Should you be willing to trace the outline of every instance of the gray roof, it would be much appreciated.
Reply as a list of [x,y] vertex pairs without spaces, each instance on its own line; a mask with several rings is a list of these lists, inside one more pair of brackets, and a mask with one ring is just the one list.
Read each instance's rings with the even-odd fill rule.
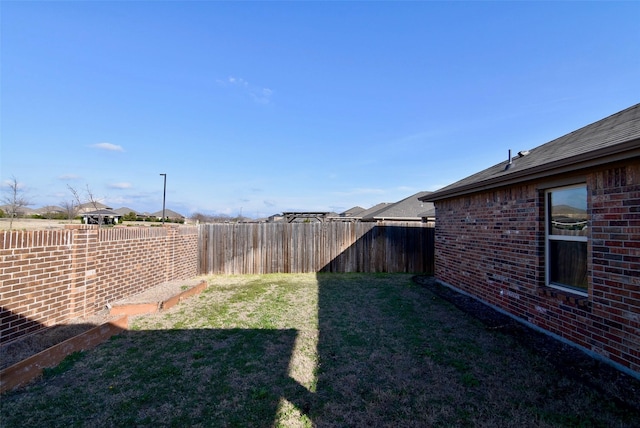
[[396,203],[390,204],[375,212],[363,216],[361,220],[366,221],[391,220],[396,221],[416,221],[422,219],[422,214],[432,209],[435,217],[435,209],[433,203],[429,202],[424,202],[418,199],[426,196],[432,192],[422,191],[408,197]]
[[356,215],[351,216],[354,218],[363,218],[366,216],[372,215],[384,209],[390,205],[392,205],[392,203],[379,203],[372,207],[363,211]]
[[[174,211],[169,209],[164,209],[164,214],[166,218],[179,219],[184,218],[184,216]],[[163,210],[159,210],[149,215],[155,217],[162,218],[163,214]]]
[[83,210],[92,209],[94,210],[107,209],[111,210],[112,208],[102,203],[95,201],[94,202],[90,202],[84,203],[78,206],[79,209]]
[[64,208],[57,206],[45,206],[34,210],[39,214],[43,214],[60,213],[64,213],[66,210]]
[[136,214],[137,215],[138,213],[134,210],[130,208],[126,207],[122,207],[114,210],[112,210],[119,214],[123,216],[127,215],[132,212]]
[[365,209],[359,206],[355,206],[339,214],[342,217],[350,217],[355,216],[362,213]]
[[[26,215],[30,215],[38,213],[36,211],[26,206],[21,206],[23,207],[17,207],[16,212],[16,214]],[[11,212],[13,206],[9,204],[6,205],[2,205],[1,204],[0,209],[7,213]]]
[[423,198],[426,201],[435,201],[460,196],[501,186],[509,185],[562,173],[575,171],[612,162],[640,156],[640,103],[535,148],[521,152],[512,158],[512,162],[507,168],[507,160],[443,188]]

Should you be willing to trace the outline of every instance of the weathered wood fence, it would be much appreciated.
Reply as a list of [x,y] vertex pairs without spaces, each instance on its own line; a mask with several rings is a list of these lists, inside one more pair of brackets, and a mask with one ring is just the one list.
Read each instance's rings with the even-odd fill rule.
[[201,274],[248,274],[326,272],[403,272],[432,273],[434,269],[434,228],[422,223],[387,224],[353,222],[329,222],[325,223],[275,223],[253,224],[211,224],[199,225],[199,252],[198,269]]

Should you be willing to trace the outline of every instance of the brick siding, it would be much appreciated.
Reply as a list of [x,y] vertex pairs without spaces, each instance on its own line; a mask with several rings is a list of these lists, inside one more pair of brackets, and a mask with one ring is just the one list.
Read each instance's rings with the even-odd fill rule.
[[64,230],[28,231],[0,231],[0,343],[4,343],[45,327],[62,324],[74,318],[91,316],[104,308],[107,304],[138,293],[166,281],[191,278],[197,275],[197,227],[131,228],[100,229],[94,226],[69,226]]
[[572,177],[552,177],[544,182],[531,182],[436,202],[436,277],[441,281],[469,293],[522,319],[560,336],[633,372],[640,373],[640,160],[587,172],[583,176],[587,189],[587,200],[590,223],[587,248],[588,256],[588,298],[545,286],[545,230],[544,191],[545,183],[566,181]]

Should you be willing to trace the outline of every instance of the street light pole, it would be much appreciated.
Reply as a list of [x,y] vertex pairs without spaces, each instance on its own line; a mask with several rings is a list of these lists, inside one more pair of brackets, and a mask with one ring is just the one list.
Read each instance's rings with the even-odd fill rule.
[[165,211],[166,191],[166,178],[167,174],[166,173],[162,173],[159,175],[164,177],[164,181],[163,200],[162,219],[162,223],[164,226],[165,220]]

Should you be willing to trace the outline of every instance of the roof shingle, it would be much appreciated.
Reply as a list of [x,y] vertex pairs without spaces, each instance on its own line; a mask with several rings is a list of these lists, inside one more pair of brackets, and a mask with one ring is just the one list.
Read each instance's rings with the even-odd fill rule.
[[625,159],[635,156],[640,156],[640,103],[586,126],[512,158],[511,166],[507,168],[508,160],[472,175],[421,198],[424,201],[434,201],[458,196],[507,184],[512,184],[555,173],[573,171],[602,163]]

